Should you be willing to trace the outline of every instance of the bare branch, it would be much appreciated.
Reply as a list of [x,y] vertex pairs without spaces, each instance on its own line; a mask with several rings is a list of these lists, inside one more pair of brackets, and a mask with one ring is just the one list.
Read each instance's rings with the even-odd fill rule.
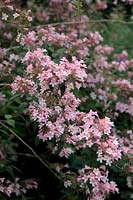
[[133,21],[116,20],[114,20],[102,19],[100,20],[94,20],[78,21],[71,21],[61,22],[53,23],[38,25],[19,25],[17,22],[7,21],[6,22],[14,24],[16,24],[18,28],[25,28],[32,29],[41,28],[45,27],[43,28],[50,26],[54,26],[67,25],[82,24],[97,23],[117,23],[126,24],[133,25]]
[[50,167],[47,161],[45,159],[45,161],[41,159],[43,158],[39,158],[41,157],[31,148],[33,147],[31,147],[19,136],[11,129],[6,125],[0,121],[0,124],[4,127],[9,131],[13,134],[11,135],[13,135],[27,147],[33,154],[36,158],[38,158],[39,161],[47,168],[48,168],[51,173],[55,175],[55,177],[57,177],[60,181],[61,179]]

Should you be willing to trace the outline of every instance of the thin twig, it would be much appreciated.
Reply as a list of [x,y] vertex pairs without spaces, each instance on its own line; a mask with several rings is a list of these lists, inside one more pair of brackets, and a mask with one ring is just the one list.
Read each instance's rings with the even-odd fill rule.
[[6,48],[6,52],[10,50],[16,50],[17,48],[21,48],[23,46],[11,46],[13,47]]
[[[120,47],[119,48],[127,50],[132,50],[133,48],[133,46],[129,47],[127,47],[120,45],[122,46],[118,45],[116,45]],[[16,49],[17,48],[21,48],[21,46],[13,46],[15,47],[10,47],[6,49],[6,51],[10,51]],[[121,52],[121,50],[117,51],[120,52]],[[10,83],[9,86],[11,86]],[[1,86],[1,85],[0,84],[0,86]]]
[[129,24],[133,24],[133,21],[116,20],[115,20],[102,19],[100,20],[94,20],[78,21],[72,21],[60,22],[52,23],[41,25],[19,25],[17,22],[7,21],[6,22],[14,24],[17,24],[17,27],[28,28],[32,29],[44,27],[53,26],[66,25],[81,24],[97,23],[114,23]]
[[41,159],[37,153],[31,148],[33,147],[31,147],[19,136],[11,129],[3,123],[0,121],[0,124],[11,132],[12,134],[13,135],[27,147],[33,154],[37,159],[38,157],[38,159],[45,167],[49,169],[49,171],[55,175],[55,177],[57,177],[60,181],[61,179],[49,166],[48,162],[45,160],[45,161]]
[[53,23],[45,25],[46,27],[50,25],[52,26],[65,25],[78,24],[82,24],[97,23],[116,23],[129,24],[133,24],[133,21],[129,22],[130,21],[116,20],[110,20],[102,19],[100,20],[93,20],[79,21],[75,21],[65,22],[61,22]]
[[23,153],[9,153],[12,155],[17,155],[29,157],[34,158],[36,158],[36,156],[31,154]]
[[12,87],[11,86],[11,84],[5,83],[0,83],[0,87],[3,86],[1,87],[6,86]]

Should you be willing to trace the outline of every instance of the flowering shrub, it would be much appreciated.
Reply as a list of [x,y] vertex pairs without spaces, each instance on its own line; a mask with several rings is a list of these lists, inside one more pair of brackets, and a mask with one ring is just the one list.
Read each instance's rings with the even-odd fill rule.
[[[119,5],[122,11],[127,5],[129,9],[133,1],[110,2],[106,1],[68,1],[54,0],[38,3],[34,1],[28,1],[26,3],[8,0],[4,1],[0,1],[1,8],[1,19],[0,23],[1,31],[1,39],[0,57],[1,61],[0,68],[1,73],[0,78],[0,105],[2,106],[0,123],[2,135],[0,156],[4,166],[1,176],[0,187],[1,194],[3,199],[6,195],[14,198],[13,194],[24,196],[27,190],[37,188],[37,184],[35,180],[25,175],[26,179],[19,182],[15,170],[11,170],[9,179],[7,172],[7,166],[14,162],[19,166],[19,157],[12,157],[21,151],[21,144],[15,140],[17,139],[24,144],[35,157],[39,159],[44,166],[48,168],[53,175],[60,179],[60,183],[68,190],[64,190],[64,194],[67,199],[74,199],[103,200],[107,197],[112,198],[112,194],[120,197],[126,199],[131,197],[130,189],[132,189],[131,175],[132,169],[131,163],[133,150],[132,145],[132,126],[133,104],[132,91],[133,87],[132,82],[132,70],[133,60],[126,50],[117,53],[115,47],[106,44],[105,26],[93,24],[99,20],[107,22],[108,9],[115,8],[109,15],[112,21],[119,20],[119,14],[114,13]],[[125,197],[122,193],[123,180],[126,187],[128,186]],[[38,155],[33,149],[35,137],[35,142],[39,153],[44,155]],[[6,141],[10,138],[8,149],[6,146]],[[11,156],[10,162],[7,162],[7,156]],[[14,182],[10,180],[13,172]],[[92,19],[92,15],[96,14],[96,18]],[[114,38],[118,36],[111,32]],[[99,30],[103,27],[103,33]],[[47,153],[41,152],[41,148]],[[45,157],[47,161],[43,160],[43,156]],[[8,137],[11,132],[12,137]],[[30,133],[30,137],[26,134]]]
[[[33,120],[37,121],[39,126],[39,132],[38,137],[44,141],[52,141],[54,143],[52,151],[55,154],[59,154],[60,158],[61,157],[69,158],[74,152],[76,154],[77,151],[87,148],[87,147],[92,148],[97,156],[96,160],[105,165],[110,165],[116,160],[121,159],[121,151],[119,148],[119,144],[116,137],[111,134],[111,128],[113,124],[108,117],[100,119],[97,113],[92,111],[88,113],[84,113],[77,110],[80,103],[80,100],[76,98],[72,92],[76,88],[80,88],[84,82],[87,75],[85,71],[86,66],[82,61],[78,61],[74,56],[71,62],[64,58],[61,60],[59,64],[54,63],[49,56],[45,55],[43,49],[38,49],[31,52],[27,52],[25,56],[21,61],[27,64],[25,78],[20,77],[16,77],[16,79],[12,85],[13,93],[19,92],[22,96],[26,95],[30,95],[35,98],[34,102],[30,102],[29,112],[30,111]],[[109,191],[107,193],[118,191],[114,184],[114,189],[112,189],[113,185],[113,182],[111,182]],[[83,187],[79,180],[81,179],[77,177],[78,183],[79,181],[81,187]],[[102,196],[101,194],[101,199],[104,199],[105,194]],[[92,199],[96,199],[92,193]],[[95,193],[95,188],[91,191]],[[105,185],[108,180],[108,178],[105,182]],[[68,164],[69,167],[69,161]]]

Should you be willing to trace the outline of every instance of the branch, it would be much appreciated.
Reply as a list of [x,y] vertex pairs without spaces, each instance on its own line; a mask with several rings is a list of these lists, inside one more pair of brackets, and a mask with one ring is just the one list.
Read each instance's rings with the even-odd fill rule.
[[34,158],[36,158],[36,156],[32,154],[22,153],[9,153],[12,155],[17,155],[29,157]]
[[[86,21],[88,20],[84,21],[78,21],[64,22],[50,23],[52,24],[43,25],[47,27],[49,25],[53,26],[64,25],[78,24],[82,24],[97,23],[116,23],[129,24],[133,24],[133,20],[132,22],[121,20],[110,20],[103,19],[99,20],[90,20]],[[39,27],[41,26],[37,26],[35,27]]]
[[3,86],[1,87],[6,86],[11,87],[11,84],[5,83],[0,83],[0,87]]
[[66,25],[81,24],[97,23],[116,23],[127,24],[131,24],[132,26],[133,22],[133,21],[116,20],[115,20],[102,19],[100,20],[94,20],[78,21],[69,21],[63,22],[51,23],[43,25],[26,25],[28,26],[24,25],[20,25],[16,22],[8,21],[5,22],[15,24],[18,26],[16,27],[26,28],[33,29],[45,27],[52,26]]
[[6,125],[0,121],[0,124],[11,132],[12,134],[13,135],[27,147],[33,154],[36,158],[38,158],[39,161],[47,168],[48,168],[51,173],[55,175],[55,177],[57,177],[60,181],[61,179],[49,166],[48,162],[45,160],[45,161],[41,159],[37,153],[31,148],[33,147],[31,147],[19,136],[11,129]]

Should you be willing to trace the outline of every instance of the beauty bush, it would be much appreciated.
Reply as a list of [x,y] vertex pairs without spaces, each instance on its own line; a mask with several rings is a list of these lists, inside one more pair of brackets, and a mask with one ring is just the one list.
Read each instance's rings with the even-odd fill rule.
[[[28,51],[22,60],[27,66],[24,78],[19,76],[15,80],[12,86],[13,93],[19,92],[22,97],[28,96],[35,97],[35,101],[30,102],[29,111],[31,114],[32,119],[38,122],[39,130],[38,137],[44,141],[52,141],[53,144],[52,153],[57,154],[61,157],[69,158],[73,154],[78,154],[78,151],[89,147],[93,149],[95,153],[95,161],[101,163],[105,169],[107,165],[111,165],[115,161],[121,158],[121,152],[118,141],[116,136],[111,133],[111,129],[113,124],[108,117],[100,119],[97,113],[91,110],[87,113],[81,112],[77,109],[80,104],[80,99],[76,98],[72,91],[77,88],[79,89],[85,81],[86,75],[86,66],[81,59],[79,62],[74,56],[70,62],[64,57],[57,65],[45,52],[46,56],[43,49],[37,49],[32,52]],[[107,175],[104,182],[101,174],[101,179],[97,180],[97,177],[94,178],[96,183],[92,185],[92,192],[90,189],[89,199],[96,199],[100,195],[102,200],[109,192],[118,192],[116,185],[108,180]],[[79,187],[89,190],[85,183],[89,180],[84,180],[85,172],[84,170],[83,177],[77,175],[77,178],[73,183],[70,177],[71,184],[79,184]],[[101,191],[102,183],[109,189]],[[69,159],[68,161],[68,171],[71,175],[71,169],[69,169]],[[80,183],[80,177],[84,184]],[[95,167],[91,169],[95,171]],[[94,193],[96,189],[97,193]]]
[[[15,134],[21,134],[21,124],[24,120],[24,125],[29,132],[35,126],[36,141],[43,142],[43,146],[47,149],[49,153],[46,157],[50,171],[59,178],[62,185],[66,190],[66,198],[94,200],[103,200],[119,193],[123,198],[131,198],[130,189],[132,189],[132,183],[131,172],[133,171],[132,164],[132,155],[133,151],[132,140],[132,128],[133,104],[132,92],[133,90],[132,78],[133,74],[132,71],[133,61],[125,49],[117,53],[116,49],[111,45],[106,44],[106,35],[100,33],[100,24],[96,25],[97,20],[108,20],[108,14],[112,21],[119,20],[119,14],[116,13],[117,6],[123,8],[127,6],[130,8],[132,1],[112,1],[112,3],[105,1],[88,1],[52,0],[44,2],[29,1],[25,2],[7,0],[5,1],[0,1],[1,8],[1,17],[0,26],[1,30],[0,65],[0,88],[0,103],[3,107],[1,114],[2,139],[0,144],[2,148],[1,153],[1,160],[4,164],[5,170],[13,161],[17,162],[18,157],[13,159],[8,163],[6,159],[10,151],[17,155],[17,143],[14,139]],[[23,196],[28,189],[37,189],[37,183],[35,179],[19,180],[19,178],[14,178],[14,182],[2,173],[0,181],[0,189],[2,197],[15,195],[18,196]],[[124,179],[129,189],[126,197],[122,196],[118,186]],[[10,143],[9,148],[6,148],[6,138],[4,134],[9,132],[13,134]],[[24,144],[34,153],[35,157],[41,159],[30,146],[26,144],[20,136],[18,138]],[[120,181],[116,177],[120,172],[124,174]],[[25,133],[23,137],[28,139],[29,136]],[[114,10],[108,12],[111,6]],[[92,15],[97,15],[93,20]],[[117,36],[112,32],[114,38]],[[14,177],[18,176],[14,172]],[[102,28],[106,30],[106,26]],[[32,127],[28,126],[30,123]]]

